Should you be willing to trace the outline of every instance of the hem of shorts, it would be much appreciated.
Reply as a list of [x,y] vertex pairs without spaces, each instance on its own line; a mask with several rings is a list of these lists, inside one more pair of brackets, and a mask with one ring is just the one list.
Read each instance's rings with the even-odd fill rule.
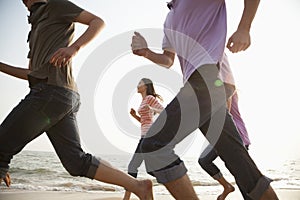
[[258,181],[256,185],[253,190],[249,193],[248,192],[248,196],[252,198],[253,199],[260,199],[261,197],[264,193],[269,187],[270,184],[273,180],[265,176],[262,176]]
[[162,170],[152,172],[152,173],[156,178],[158,183],[164,184],[178,179],[182,177],[187,173],[187,169],[182,161],[181,163],[170,168]]
[[224,175],[220,172],[219,172],[211,177],[214,178],[212,179],[218,180],[222,178],[223,176]]
[[97,159],[97,158],[93,156],[92,159],[91,164],[89,168],[86,176],[91,179],[94,179],[95,177],[95,175],[100,163],[100,159]]

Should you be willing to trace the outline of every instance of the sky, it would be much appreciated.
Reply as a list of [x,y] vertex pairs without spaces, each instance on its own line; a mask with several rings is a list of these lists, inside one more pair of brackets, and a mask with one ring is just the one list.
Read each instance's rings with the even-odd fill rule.
[[[101,17],[106,22],[106,27],[92,42],[82,49],[73,60],[73,69],[78,85],[82,100],[81,109],[78,114],[78,121],[82,143],[85,150],[96,154],[130,153],[134,151],[139,138],[139,125],[127,114],[131,107],[137,109],[141,100],[140,95],[136,93],[136,85],[141,77],[150,77],[154,82],[158,93],[164,97],[164,107],[169,103],[182,85],[181,80],[180,68],[177,59],[171,70],[163,69],[142,58],[132,55],[130,51],[130,40],[134,30],[139,30],[149,42],[149,46],[159,53],[163,23],[168,10],[165,1],[155,0],[132,0],[128,1],[120,0],[99,1],[87,0],[70,0],[77,5]],[[300,28],[299,24],[300,16],[299,10],[300,4],[298,0],[265,0],[261,2],[251,30],[252,44],[247,51],[236,54],[227,52],[235,78],[238,90],[240,111],[245,122],[251,139],[250,153],[260,165],[271,163],[280,163],[287,159],[300,159],[299,147],[300,135],[300,129],[299,116],[300,112],[299,77],[299,64]],[[28,63],[26,56],[28,51],[27,36],[30,27],[27,22],[28,12],[20,1],[0,0],[0,61],[19,67],[27,67]],[[3,121],[8,114],[29,91],[27,82],[0,73],[0,92],[1,96],[0,113],[0,121]],[[203,147],[204,138],[199,131],[195,131],[187,140],[177,147],[178,153],[185,156],[198,157]],[[227,1],[228,27],[228,37],[234,32],[240,19],[243,7],[243,0],[238,1]],[[26,146],[25,150],[54,151],[45,134]],[[86,26],[77,24],[75,33],[77,38],[85,30]]]

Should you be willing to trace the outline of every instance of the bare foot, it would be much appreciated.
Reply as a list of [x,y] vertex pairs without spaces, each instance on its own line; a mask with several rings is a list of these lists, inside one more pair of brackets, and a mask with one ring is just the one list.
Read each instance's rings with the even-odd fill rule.
[[138,190],[136,194],[140,199],[141,200],[151,200],[155,199],[153,197],[152,185],[152,181],[150,180],[139,180],[139,185]]
[[[11,181],[9,173],[7,173],[5,178],[3,178],[3,180],[8,188],[9,186],[10,188]],[[1,178],[0,180],[0,184],[2,182]]]
[[225,200],[225,199],[229,193],[233,192],[235,189],[231,184],[228,184],[227,187],[224,187],[224,190],[222,194],[218,196],[217,200]]

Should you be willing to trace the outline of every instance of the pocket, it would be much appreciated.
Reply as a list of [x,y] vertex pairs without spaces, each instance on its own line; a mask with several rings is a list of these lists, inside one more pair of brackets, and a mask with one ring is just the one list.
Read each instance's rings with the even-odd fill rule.
[[40,112],[44,115],[49,122],[50,123],[54,123],[60,120],[68,114],[72,109],[72,105],[67,104],[56,100],[52,95],[48,100],[44,102],[40,108]]
[[61,101],[56,100],[53,93],[46,92],[45,90],[41,90],[32,97],[29,99],[32,108],[42,114],[42,115],[45,119],[48,125],[50,125],[55,123],[60,120],[68,114],[72,109],[72,105],[70,105]]

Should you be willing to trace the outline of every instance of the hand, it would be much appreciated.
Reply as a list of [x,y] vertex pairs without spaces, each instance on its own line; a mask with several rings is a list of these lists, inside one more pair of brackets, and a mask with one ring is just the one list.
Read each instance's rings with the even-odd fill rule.
[[74,47],[72,46],[69,47],[61,48],[56,51],[53,55],[50,60],[50,63],[57,67],[59,67],[66,66],[73,56],[75,56],[79,49],[79,48]]
[[136,32],[133,33],[136,34],[132,37],[132,41],[131,46],[133,54],[140,56],[145,56],[147,52],[148,48],[148,47],[147,43],[145,39],[140,33]]
[[[9,186],[10,188],[11,182],[11,181],[9,173],[7,173],[5,178],[3,178],[3,180],[8,188]],[[0,184],[2,181],[2,179],[0,179]]]
[[0,73],[2,71],[2,67],[3,63],[1,61],[0,63]]
[[136,111],[132,108],[131,107],[130,113],[133,117],[136,116]]
[[250,35],[248,31],[240,30],[238,30],[230,37],[226,46],[232,53],[235,53],[246,50],[250,45],[251,44],[251,40]]

